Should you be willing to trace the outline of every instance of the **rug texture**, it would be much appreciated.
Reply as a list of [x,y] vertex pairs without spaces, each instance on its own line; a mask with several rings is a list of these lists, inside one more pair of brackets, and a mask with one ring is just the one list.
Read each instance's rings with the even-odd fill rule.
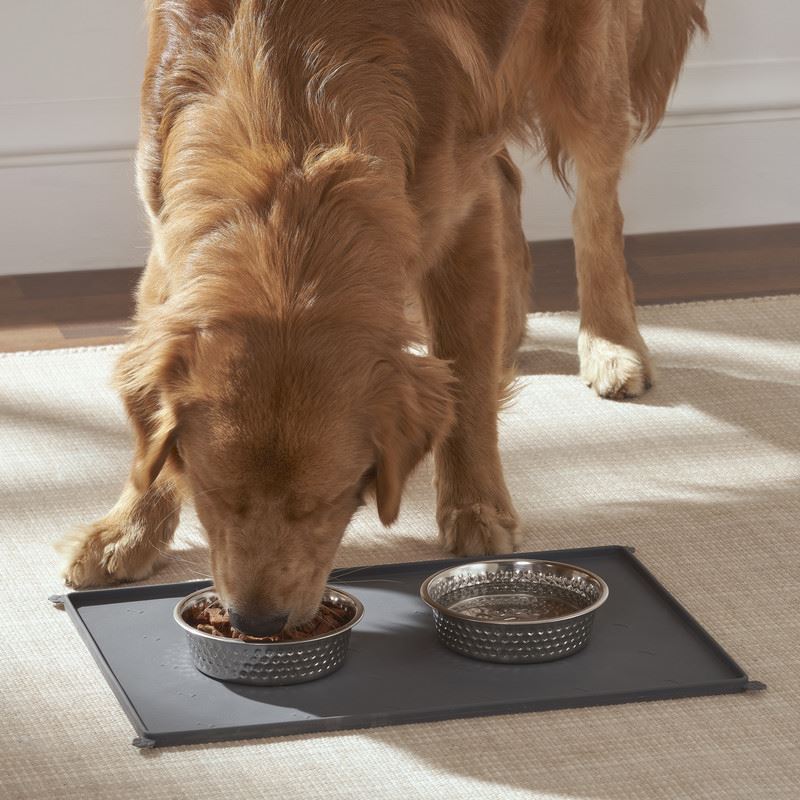
[[[131,447],[121,406],[107,384],[118,347],[54,351],[0,356],[0,591],[2,595],[2,644],[0,654],[0,796],[6,800],[21,798],[177,800],[184,798],[461,798],[610,800],[614,798],[797,798],[800,794],[800,617],[798,598],[800,555],[800,297],[788,297],[642,308],[639,315],[658,370],[658,383],[642,400],[620,403],[600,400],[577,379],[575,314],[533,315],[520,360],[520,392],[501,420],[502,451],[508,484],[522,521],[524,550],[616,544],[635,545],[638,555],[751,675],[769,685],[767,692],[494,717],[149,751],[132,748],[133,730],[67,616],[47,603],[47,595],[62,590],[53,542],[76,522],[92,520],[110,508],[126,475]],[[351,525],[336,561],[341,566],[444,557],[436,542],[430,463],[417,472],[408,489],[401,518],[391,530],[382,529],[372,508],[364,509]],[[186,580],[207,574],[206,551],[193,514],[185,513],[171,558],[150,582]]]

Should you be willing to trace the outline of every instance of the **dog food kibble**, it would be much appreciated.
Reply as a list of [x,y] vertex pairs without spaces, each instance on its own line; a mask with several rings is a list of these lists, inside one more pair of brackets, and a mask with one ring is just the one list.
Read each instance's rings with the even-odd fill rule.
[[352,609],[339,607],[326,603],[321,604],[314,619],[302,626],[289,630],[284,630],[277,634],[263,637],[249,635],[232,627],[227,612],[215,601],[202,600],[184,612],[183,617],[188,624],[205,633],[215,636],[237,639],[247,642],[272,642],[295,641],[326,634],[342,626],[352,619],[353,613]]

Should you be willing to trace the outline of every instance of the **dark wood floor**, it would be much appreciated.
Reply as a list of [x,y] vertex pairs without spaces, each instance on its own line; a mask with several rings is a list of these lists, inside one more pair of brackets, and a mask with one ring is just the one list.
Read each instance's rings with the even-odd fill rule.
[[[627,236],[626,247],[629,269],[635,285],[638,304],[649,304],[800,292],[800,224]],[[0,350],[11,351],[121,342],[133,308],[133,290],[142,270],[135,268],[98,271],[0,277]],[[577,308],[573,251],[570,240],[533,243],[534,277],[531,305],[535,310],[568,310]]]

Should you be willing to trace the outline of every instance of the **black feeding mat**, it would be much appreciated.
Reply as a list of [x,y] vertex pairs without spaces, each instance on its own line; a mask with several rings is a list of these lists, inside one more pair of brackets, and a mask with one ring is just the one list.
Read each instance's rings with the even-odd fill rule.
[[561,661],[524,665],[495,664],[465,658],[444,648],[436,639],[431,612],[417,595],[422,580],[440,568],[475,559],[457,559],[334,570],[329,581],[356,595],[365,606],[365,615],[353,631],[347,660],[340,670],[318,681],[283,687],[256,687],[216,681],[193,668],[184,634],[171,617],[178,599],[211,583],[206,581],[76,592],[50,599],[64,605],[138,734],[133,744],[147,747],[358,728],[465,717],[737,692],[764,686],[750,681],[745,673],[636,559],[628,547],[597,548],[513,554],[519,558],[540,558],[577,564],[602,576],[610,587],[609,601],[597,611],[591,640],[584,650]]

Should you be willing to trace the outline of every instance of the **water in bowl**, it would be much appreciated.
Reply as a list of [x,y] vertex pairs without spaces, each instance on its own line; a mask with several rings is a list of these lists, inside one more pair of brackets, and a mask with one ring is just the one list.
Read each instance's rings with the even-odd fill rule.
[[564,616],[580,611],[587,604],[579,596],[566,592],[543,592],[489,593],[469,596],[448,605],[450,610],[468,617],[478,620],[500,622],[510,622],[525,621],[532,622]]

